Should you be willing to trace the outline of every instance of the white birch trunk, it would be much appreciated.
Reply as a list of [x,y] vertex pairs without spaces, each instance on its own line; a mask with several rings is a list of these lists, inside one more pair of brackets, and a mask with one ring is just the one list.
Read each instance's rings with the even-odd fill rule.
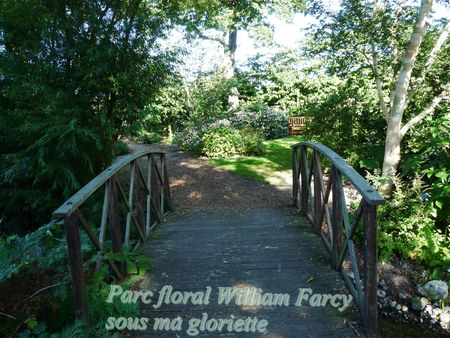
[[403,57],[402,64],[397,78],[394,95],[393,102],[389,116],[385,145],[384,161],[383,162],[382,175],[386,178],[384,183],[381,188],[381,192],[385,195],[389,195],[392,189],[393,181],[400,159],[400,145],[402,138],[401,128],[402,126],[402,119],[406,103],[409,85],[410,83],[412,70],[424,35],[425,35],[427,22],[431,12],[433,0],[422,0],[414,28],[407,48]]
[[[237,27],[230,30],[228,38],[228,42],[224,48],[225,50],[225,62],[224,67],[225,75],[228,80],[232,80],[235,75],[235,55],[237,47]],[[228,105],[230,111],[235,110],[239,107],[239,96],[238,89],[234,86],[232,86],[230,94],[228,98]]]

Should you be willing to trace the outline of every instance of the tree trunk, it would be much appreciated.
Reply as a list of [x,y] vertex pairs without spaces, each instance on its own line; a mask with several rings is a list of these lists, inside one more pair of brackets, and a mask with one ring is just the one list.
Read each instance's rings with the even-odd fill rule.
[[384,195],[389,196],[392,190],[393,181],[400,159],[400,144],[402,139],[401,128],[403,115],[406,105],[407,96],[413,67],[423,38],[425,34],[427,22],[431,12],[433,0],[422,0],[421,4],[412,35],[408,46],[403,57],[402,64],[397,78],[392,107],[387,121],[388,123],[385,145],[385,149],[382,172],[382,175],[385,179],[380,190]]
[[[225,47],[225,62],[224,66],[225,74],[227,80],[232,80],[235,75],[235,54],[237,47],[237,29],[238,28],[234,27],[229,31],[228,42]],[[229,110],[236,110],[239,106],[239,95],[238,90],[235,84],[232,84],[230,91],[230,94],[228,98],[228,102]]]

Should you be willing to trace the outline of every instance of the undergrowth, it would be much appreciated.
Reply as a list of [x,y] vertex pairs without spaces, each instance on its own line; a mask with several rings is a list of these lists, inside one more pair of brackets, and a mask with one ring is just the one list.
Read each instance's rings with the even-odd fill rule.
[[[111,283],[119,284],[124,290],[132,290],[140,275],[147,272],[151,265],[149,258],[125,249],[122,253],[96,255],[86,235],[81,235],[81,248],[84,257],[90,257],[85,260],[85,273],[87,284],[87,294],[90,325],[75,319],[72,287],[66,254],[67,248],[64,233],[64,226],[59,222],[52,222],[43,226],[37,230],[22,237],[15,235],[0,239],[0,337],[38,337],[42,338],[85,337],[110,337],[104,326],[108,316],[135,317],[139,312],[138,303],[124,304],[118,299],[111,303],[106,303]],[[105,261],[107,257],[121,264],[126,264],[128,279],[117,282],[111,278],[108,266],[104,261],[99,272],[90,273],[93,263],[99,258]],[[106,242],[104,247],[109,247],[110,243]],[[118,333],[112,335],[117,337]]]
[[[378,245],[380,260],[385,261],[396,255],[424,264],[430,269],[430,279],[443,278],[450,279],[447,270],[450,266],[450,242],[449,225],[442,229],[436,223],[434,207],[429,201],[430,194],[426,190],[420,177],[416,177],[408,186],[397,176],[394,180],[395,189],[390,199],[378,209],[379,214]],[[381,182],[380,176],[376,174],[367,176],[376,189]]]

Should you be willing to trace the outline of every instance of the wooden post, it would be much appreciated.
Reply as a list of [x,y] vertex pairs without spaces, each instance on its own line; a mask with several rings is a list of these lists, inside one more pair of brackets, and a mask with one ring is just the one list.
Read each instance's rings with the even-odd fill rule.
[[152,155],[152,180],[153,178],[152,187],[152,199],[154,202],[155,208],[155,212],[161,215],[160,204],[160,193],[159,189],[160,187],[159,180],[157,172],[157,168],[156,159],[154,155]]
[[[106,230],[106,226],[108,214],[109,205],[109,201],[108,184],[105,184],[104,199],[102,209],[102,215],[100,229],[99,237],[99,241],[101,248],[103,254],[105,236]],[[100,269],[101,263],[101,258],[99,257],[96,262],[96,266],[95,270],[97,273]]]
[[365,204],[364,207],[364,223],[365,227],[364,252],[364,288],[363,313],[363,320],[366,332],[369,337],[376,337],[377,331],[377,260],[377,233],[376,206]]
[[164,184],[165,180],[164,171],[164,163],[165,161],[164,154],[162,154],[160,155],[161,181],[160,200],[160,212],[162,216],[165,212],[164,201]]
[[[111,232],[111,236],[112,250],[115,254],[122,251],[122,234],[120,222],[119,209],[117,194],[117,188],[116,177],[112,176],[108,182],[109,203],[109,207],[108,214]],[[122,275],[124,272],[124,266],[121,262],[119,265],[119,269]]]
[[293,185],[293,206],[297,208],[298,208],[298,181],[299,177],[298,172],[299,168],[298,168],[297,147],[292,147],[292,171],[293,175],[292,179]]
[[151,207],[152,189],[152,165],[151,158],[148,154],[147,159],[147,185],[148,189],[147,193],[146,210],[146,227],[145,231],[146,235],[146,239],[149,236],[152,223],[152,211]]
[[165,157],[164,164],[164,184],[166,188],[166,192],[165,196],[167,203],[168,209],[169,211],[173,211],[175,210],[173,205],[172,204],[171,196],[170,194],[170,190],[169,177],[167,167],[167,159],[165,155],[163,156]]
[[75,210],[69,215],[65,217],[64,221],[66,237],[67,241],[68,259],[72,279],[72,283],[74,294],[74,299],[77,317],[78,317],[84,320],[88,323],[89,320],[88,315],[85,284],[83,266],[83,260],[81,250],[80,236],[78,218],[78,210]]
[[136,171],[135,176],[135,187],[134,191],[135,197],[135,202],[136,218],[139,222],[144,228],[142,230],[144,233],[145,236],[145,226],[146,224],[145,219],[144,202],[142,190],[143,183],[138,171],[140,170],[138,162],[136,161],[134,170]]
[[134,190],[136,186],[135,182],[136,178],[136,160],[131,162],[131,168],[130,181],[129,192],[128,203],[130,207],[130,209],[127,213],[126,220],[125,232],[124,241],[124,245],[127,246],[129,245],[130,234],[131,230],[131,221],[133,209],[133,204]]
[[321,185],[322,180],[320,166],[320,156],[318,151],[314,150],[312,159],[313,163],[314,187],[314,228],[315,232],[319,234],[321,231],[322,226],[320,216],[322,209],[322,191],[323,187]]
[[332,267],[337,270],[339,265],[339,257],[342,244],[342,230],[343,220],[341,204],[345,202],[341,200],[340,195],[340,191],[339,187],[338,180],[342,180],[342,176],[338,169],[333,166],[332,169],[332,174],[330,178],[332,181],[332,217],[331,221],[332,235]]
[[300,164],[301,178],[301,209],[304,214],[308,214],[308,200],[309,190],[310,188],[308,183],[307,154],[307,147],[305,146],[301,146],[301,157],[300,161],[301,165]]

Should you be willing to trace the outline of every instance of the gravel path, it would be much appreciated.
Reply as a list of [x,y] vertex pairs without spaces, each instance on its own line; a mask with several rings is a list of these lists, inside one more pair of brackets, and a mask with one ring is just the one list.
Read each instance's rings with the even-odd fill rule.
[[168,155],[168,170],[173,201],[178,212],[224,212],[232,210],[238,212],[261,209],[274,208],[282,208],[292,212],[296,211],[291,206],[291,187],[269,185],[239,176],[225,170],[215,167],[202,158],[196,158],[186,152],[178,151],[175,146],[159,144],[153,145],[131,144],[128,146],[132,152],[142,150],[147,148],[166,151]]

